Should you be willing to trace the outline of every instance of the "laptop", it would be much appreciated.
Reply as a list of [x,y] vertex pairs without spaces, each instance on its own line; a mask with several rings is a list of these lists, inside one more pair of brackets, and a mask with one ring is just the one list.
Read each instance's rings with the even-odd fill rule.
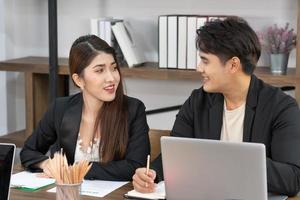
[[163,167],[166,191],[166,198],[172,200],[211,200],[209,199],[218,200],[268,200],[267,187],[266,168],[265,147],[263,144],[251,143],[237,143],[212,140],[188,138],[170,137],[161,137],[161,144]]
[[10,183],[11,176],[13,168],[14,159],[16,146],[14,144],[4,143],[0,143],[0,199],[3,200],[7,200],[9,199]]

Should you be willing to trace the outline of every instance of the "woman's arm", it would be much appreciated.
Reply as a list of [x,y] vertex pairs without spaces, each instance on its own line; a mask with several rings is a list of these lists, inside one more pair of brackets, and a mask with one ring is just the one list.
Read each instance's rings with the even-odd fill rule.
[[48,151],[51,145],[55,142],[57,137],[56,133],[54,120],[55,106],[55,101],[48,109],[39,123],[37,127],[33,132],[27,139],[24,144],[24,146],[20,153],[20,157],[22,165],[26,168],[32,171],[39,170],[41,169],[40,163],[48,159],[48,156],[45,155]]

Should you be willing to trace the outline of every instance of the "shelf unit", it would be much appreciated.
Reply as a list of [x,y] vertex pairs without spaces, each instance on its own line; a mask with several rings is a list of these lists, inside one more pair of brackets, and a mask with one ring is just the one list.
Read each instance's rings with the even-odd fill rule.
[[[25,134],[26,136],[30,135],[33,129],[37,124],[48,107],[49,97],[48,91],[49,81],[48,75],[49,71],[49,59],[46,57],[25,57],[23,58],[8,60],[0,62],[0,71],[25,72],[26,108],[26,127]],[[121,72],[124,77],[143,79],[162,80],[184,80],[201,81],[201,73],[191,70],[161,69],[159,69],[157,63],[147,63],[143,65],[135,68],[121,67]],[[296,89],[296,98],[299,104],[300,102],[299,93],[298,93],[300,86],[300,77],[297,73],[298,68],[288,69],[287,75],[275,75],[271,74],[269,67],[257,67],[255,71],[256,76],[268,83],[277,86],[294,86]],[[68,59],[66,58],[57,59],[59,64],[57,69],[58,75],[57,79],[58,91],[59,96],[68,95],[65,79],[69,76]]]
[[[15,138],[17,134],[22,137],[30,135],[33,129],[37,124],[43,114],[48,106],[49,98],[48,90],[49,82],[49,59],[46,57],[27,57],[9,60],[0,62],[0,71],[25,72],[25,86],[26,94],[25,92],[26,110],[26,131],[20,131],[24,134],[17,132],[13,134],[11,138]],[[199,72],[188,70],[164,69],[159,69],[156,63],[147,63],[142,66],[134,68],[121,67],[121,70],[124,77],[128,77],[142,79],[165,80],[188,80],[201,81],[201,77]],[[295,98],[300,105],[300,0],[298,0],[297,39],[296,68],[292,69],[288,69],[287,75],[272,75],[268,67],[258,67],[255,71],[256,75],[267,83],[277,86],[295,86]],[[59,58],[58,63],[57,74],[58,96],[62,96],[68,94],[66,87],[67,84],[65,80],[68,78],[68,58]],[[6,140],[10,136],[5,136]],[[0,140],[4,137],[0,137]]]
[[[125,67],[121,67],[121,72],[124,78],[125,77],[155,80],[185,80],[200,81],[202,80],[200,72],[192,70],[165,69],[161,69],[158,67],[158,63],[146,63],[140,66],[132,68]],[[23,72],[27,72],[39,74],[49,74],[48,68],[49,66],[47,57],[25,57],[23,58],[13,59],[0,62],[0,71]],[[300,80],[300,75],[296,74],[297,68],[289,68],[286,75],[275,75],[271,73],[269,67],[264,67],[258,66],[253,74],[262,79],[266,82],[272,85],[279,86],[297,86],[297,84]],[[59,58],[58,75],[69,75],[68,58]]]

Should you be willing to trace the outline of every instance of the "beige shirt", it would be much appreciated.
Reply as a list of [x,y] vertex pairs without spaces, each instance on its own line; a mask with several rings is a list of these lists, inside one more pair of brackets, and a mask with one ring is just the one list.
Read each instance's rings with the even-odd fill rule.
[[224,102],[223,122],[223,123],[221,131],[221,139],[222,141],[241,142],[243,141],[243,128],[245,112],[245,103],[243,104],[239,107],[233,110],[227,110],[227,109],[225,101]]

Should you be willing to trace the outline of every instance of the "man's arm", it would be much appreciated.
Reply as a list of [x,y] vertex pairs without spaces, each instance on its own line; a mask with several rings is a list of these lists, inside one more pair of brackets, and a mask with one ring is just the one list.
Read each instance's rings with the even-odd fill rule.
[[298,106],[296,102],[292,98],[287,97],[284,101],[281,101],[276,110],[278,111],[272,125],[271,157],[272,158],[267,158],[267,169],[268,187],[268,191],[278,193],[285,194],[289,196],[294,196],[299,192],[300,188],[300,114]]

